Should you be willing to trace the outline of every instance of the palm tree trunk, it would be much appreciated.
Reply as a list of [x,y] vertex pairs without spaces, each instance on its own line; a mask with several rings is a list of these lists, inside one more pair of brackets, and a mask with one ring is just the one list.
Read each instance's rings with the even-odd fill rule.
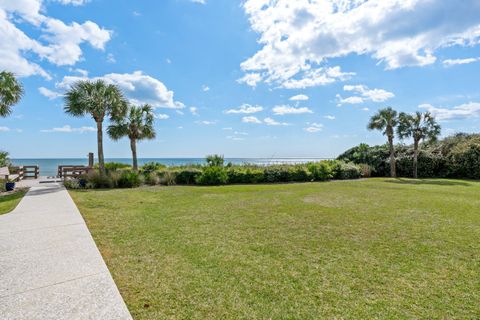
[[133,165],[133,169],[134,171],[138,171],[137,151],[136,148],[136,140],[134,139],[130,139],[130,144],[132,153]]
[[105,172],[104,158],[103,147],[103,122],[101,121],[97,121],[97,135],[98,153],[99,169],[100,173],[104,174]]
[[418,177],[418,153],[419,141],[415,140],[414,143],[414,151],[413,168],[414,172],[413,173],[414,178],[417,179]]
[[395,153],[393,141],[393,136],[389,136],[388,139],[390,155],[390,174],[392,178],[395,178],[396,176],[396,166]]

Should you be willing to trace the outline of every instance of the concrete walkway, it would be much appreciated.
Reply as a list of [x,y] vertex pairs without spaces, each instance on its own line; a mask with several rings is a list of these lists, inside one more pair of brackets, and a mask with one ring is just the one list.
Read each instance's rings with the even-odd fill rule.
[[21,319],[132,319],[78,209],[63,186],[54,183],[50,184],[34,185],[12,213],[0,216],[0,320]]

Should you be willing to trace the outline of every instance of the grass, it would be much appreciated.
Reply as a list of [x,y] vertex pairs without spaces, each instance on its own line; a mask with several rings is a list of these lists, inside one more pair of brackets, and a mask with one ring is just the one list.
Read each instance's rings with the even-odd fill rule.
[[139,319],[399,319],[412,318],[437,319],[471,319],[480,317],[480,182],[445,180],[410,180],[370,179],[359,181],[301,184],[212,187],[154,187],[131,190],[71,191],[93,235],[134,318]]
[[23,197],[26,193],[26,190],[20,190],[13,193],[8,194],[4,195],[0,195],[0,215],[8,213],[15,209]]

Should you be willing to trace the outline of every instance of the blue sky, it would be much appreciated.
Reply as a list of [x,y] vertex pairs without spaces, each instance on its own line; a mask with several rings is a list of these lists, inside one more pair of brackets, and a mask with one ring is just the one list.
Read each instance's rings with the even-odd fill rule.
[[[257,0],[238,1],[220,0],[111,1],[103,0],[0,0],[0,38],[7,39],[0,44],[0,69],[15,72],[25,86],[26,94],[9,118],[0,119],[1,148],[17,158],[84,157],[88,152],[96,150],[96,134],[91,118],[72,118],[63,112],[62,95],[75,80],[101,78],[121,86],[133,103],[149,103],[155,106],[157,139],[139,144],[139,156],[144,157],[200,157],[217,152],[229,157],[332,157],[361,142],[372,144],[385,143],[380,133],[366,131],[366,124],[370,116],[382,107],[391,106],[401,111],[431,111],[441,122],[444,135],[460,132],[478,132],[480,111],[480,3],[475,0],[456,1],[434,0],[319,0],[277,1]],[[112,142],[106,138],[105,157],[130,157],[129,141]]]

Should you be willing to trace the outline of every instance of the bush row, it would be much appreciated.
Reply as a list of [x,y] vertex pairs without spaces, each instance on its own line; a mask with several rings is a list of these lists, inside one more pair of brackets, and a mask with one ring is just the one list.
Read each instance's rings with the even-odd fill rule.
[[[428,144],[422,144],[418,159],[418,171],[419,177],[426,178],[457,178],[480,179],[480,134],[457,134],[434,143]],[[372,176],[389,176],[390,169],[388,145],[370,147],[364,143],[358,146],[348,150],[337,158],[340,160],[360,164],[367,164],[372,170]],[[396,155],[397,175],[401,177],[411,177],[413,172],[413,150],[412,146],[396,145]]]
[[342,161],[323,161],[299,165],[274,165],[270,166],[238,165],[221,166],[216,164],[199,167],[176,167],[168,168],[161,166],[152,170],[153,165],[144,166],[139,172],[134,172],[129,169],[120,168],[114,170],[110,168],[104,176],[97,171],[93,171],[75,180],[68,181],[64,184],[69,188],[88,188],[92,189],[103,188],[134,188],[143,184],[152,185],[215,185],[238,184],[279,183],[324,181],[334,179],[357,179],[364,176],[365,171],[362,166]]

